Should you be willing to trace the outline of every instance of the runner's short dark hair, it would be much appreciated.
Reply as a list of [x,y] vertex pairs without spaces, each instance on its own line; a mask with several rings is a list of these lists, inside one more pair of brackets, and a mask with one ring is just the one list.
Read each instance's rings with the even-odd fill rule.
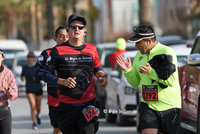
[[60,26],[56,29],[55,33],[55,37],[57,37],[57,35],[58,35],[60,30],[64,29],[68,29],[67,28],[66,26]]

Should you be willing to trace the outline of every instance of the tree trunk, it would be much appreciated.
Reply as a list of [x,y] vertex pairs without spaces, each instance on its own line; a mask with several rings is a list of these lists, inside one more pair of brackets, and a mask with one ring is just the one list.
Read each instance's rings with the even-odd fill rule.
[[36,24],[37,26],[36,21],[36,1],[35,0],[31,0],[30,9],[30,48],[33,50],[35,50],[37,46],[36,47],[37,41],[37,34],[36,27],[37,27]]
[[37,50],[40,50],[41,46],[40,48],[43,37],[43,28],[42,13],[42,6],[43,5],[39,4],[37,6],[37,40],[38,44],[37,48],[38,46]]
[[16,39],[17,37],[17,33],[18,29],[17,24],[17,20],[15,16],[12,16],[12,18],[8,23],[8,29],[11,29],[9,30],[8,31],[8,37],[6,38],[11,39]]
[[63,25],[67,26],[68,24],[68,16],[72,15],[70,13],[71,8],[71,4],[68,2],[64,4],[63,5],[62,21],[62,25]]
[[150,1],[148,0],[138,0],[139,2],[139,18],[140,24],[151,24],[151,12]]
[[92,44],[96,44],[96,40],[95,36],[96,38],[95,33],[95,22],[92,18],[91,20],[90,23],[91,27],[90,25],[91,29],[91,42]]
[[54,2],[51,0],[46,0],[47,5],[46,9],[47,23],[47,27],[48,31],[46,37],[46,39],[52,39],[54,36],[54,32],[58,25],[58,19],[56,19],[57,11],[57,7],[56,7]]

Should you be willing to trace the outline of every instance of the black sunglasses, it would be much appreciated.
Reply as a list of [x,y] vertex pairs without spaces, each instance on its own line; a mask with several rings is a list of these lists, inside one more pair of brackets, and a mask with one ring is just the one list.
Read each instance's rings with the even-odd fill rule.
[[73,24],[69,26],[71,29],[76,29],[77,26],[79,30],[85,29],[83,28],[86,26],[80,25],[73,25]]

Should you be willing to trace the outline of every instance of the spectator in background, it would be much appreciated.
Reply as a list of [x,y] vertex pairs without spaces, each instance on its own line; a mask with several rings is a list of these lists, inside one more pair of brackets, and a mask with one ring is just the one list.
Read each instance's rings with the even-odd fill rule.
[[[41,101],[43,93],[42,86],[41,82],[39,81],[34,81],[33,76],[35,72],[35,67],[34,69],[35,63],[35,54],[33,52],[29,52],[27,56],[27,65],[23,66],[22,70],[21,79],[22,81],[26,80],[26,95],[28,99],[31,109],[31,116],[33,123],[32,129],[37,130],[36,119],[37,117],[37,124],[39,125],[41,124],[41,120],[39,115],[41,110]],[[37,113],[35,114],[35,109]]]
[[2,61],[3,61],[5,57],[4,56],[3,51],[4,50],[0,49],[0,84],[1,82],[0,91],[0,134],[11,134],[12,124],[12,117],[10,109],[10,104],[8,103],[8,99],[12,101],[16,99],[18,96],[18,92],[17,88],[16,81],[13,74],[10,70],[3,66]]
[[118,38],[116,41],[116,45],[117,51],[113,53],[109,56],[109,61],[111,65],[112,69],[113,68],[116,62],[117,56],[125,52],[126,52],[126,42],[124,38]]
[[[57,84],[51,84],[47,83],[48,100],[47,103],[49,107],[49,115],[51,123],[51,124],[54,128],[53,134],[62,134],[62,133],[58,127],[57,122],[57,118],[56,109],[59,103],[58,96],[58,88]],[[47,59],[49,54],[50,54],[52,48],[50,48],[43,50],[43,51],[38,58],[35,66],[36,70],[34,77],[36,81],[42,80],[42,76],[43,72],[46,62]],[[68,27],[64,26],[61,26],[56,29],[54,38],[53,38],[56,43],[56,45],[59,45],[67,41],[68,39],[68,35],[66,29]],[[52,74],[55,75],[55,73],[53,70]]]

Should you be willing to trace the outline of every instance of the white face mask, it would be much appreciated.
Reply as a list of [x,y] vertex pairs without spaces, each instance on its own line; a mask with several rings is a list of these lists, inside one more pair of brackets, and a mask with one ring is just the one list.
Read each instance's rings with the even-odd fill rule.
[[28,68],[29,67],[31,67],[35,66],[35,62],[31,63],[33,64],[27,63]]

